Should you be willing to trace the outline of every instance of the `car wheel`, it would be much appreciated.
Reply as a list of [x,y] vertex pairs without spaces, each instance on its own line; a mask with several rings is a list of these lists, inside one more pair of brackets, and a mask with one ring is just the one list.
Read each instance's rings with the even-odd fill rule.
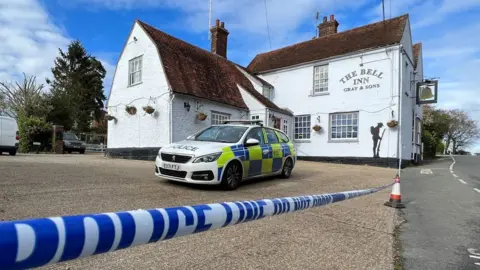
[[236,189],[239,185],[242,179],[242,170],[241,165],[237,162],[233,162],[229,164],[228,164],[223,173],[221,185],[222,185],[224,189],[228,190],[232,190]]
[[70,150],[67,151],[69,155],[70,154],[73,152]]
[[14,156],[15,156],[17,151],[13,151],[9,152],[9,155]]
[[281,175],[282,178],[289,178],[293,169],[293,162],[291,158],[287,158],[284,164]]
[[85,154],[85,150],[80,150],[79,153],[81,154]]

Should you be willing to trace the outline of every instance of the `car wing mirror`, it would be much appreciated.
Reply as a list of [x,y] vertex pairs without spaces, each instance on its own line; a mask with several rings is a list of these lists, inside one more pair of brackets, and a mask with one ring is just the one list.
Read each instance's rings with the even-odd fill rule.
[[251,138],[247,140],[246,143],[247,146],[258,145],[260,143],[259,140],[252,138]]

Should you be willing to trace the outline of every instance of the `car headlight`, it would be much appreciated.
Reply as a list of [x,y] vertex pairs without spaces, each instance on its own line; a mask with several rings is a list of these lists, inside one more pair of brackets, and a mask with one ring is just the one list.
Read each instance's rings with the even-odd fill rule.
[[70,141],[64,140],[64,144],[66,145],[70,145],[71,144]]
[[82,146],[86,146],[86,143],[84,142],[81,143]]
[[216,153],[205,155],[198,157],[193,160],[193,163],[210,162],[217,160],[222,153],[223,152],[220,152]]

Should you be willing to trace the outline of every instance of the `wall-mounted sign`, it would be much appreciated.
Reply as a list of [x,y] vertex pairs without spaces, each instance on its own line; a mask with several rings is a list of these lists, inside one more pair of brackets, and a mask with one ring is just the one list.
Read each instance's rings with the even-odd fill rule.
[[417,96],[417,104],[422,104],[437,103],[438,85],[438,81],[436,80],[428,80],[426,81],[417,83],[416,98]]
[[370,89],[380,88],[380,83],[374,83],[373,84],[374,80],[370,80],[375,78],[379,79],[383,79],[383,72],[376,69],[361,69],[358,71],[353,71],[349,73],[342,77],[339,81],[345,84],[349,84],[349,87],[344,88],[344,92],[357,91],[363,90]]

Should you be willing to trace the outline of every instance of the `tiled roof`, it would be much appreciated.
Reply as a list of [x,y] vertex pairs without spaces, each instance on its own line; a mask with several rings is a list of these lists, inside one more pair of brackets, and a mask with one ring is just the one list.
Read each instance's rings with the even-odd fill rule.
[[143,22],[138,21],[155,43],[159,52],[167,79],[173,92],[202,98],[244,109],[248,109],[237,86],[237,83],[246,89],[255,90],[252,84],[233,63],[221,57],[169,35]]
[[353,52],[368,49],[377,48],[400,43],[408,18],[408,13],[401,16],[356,28],[347,31],[316,38],[315,39],[299,43],[279,49],[257,55],[247,67],[248,70],[253,73],[258,73],[313,61],[320,60]]
[[422,49],[422,43],[417,43],[413,45],[414,64],[415,69],[417,68],[418,60],[420,56],[420,53]]
[[273,88],[275,87],[263,79],[251,73],[244,67],[237,64],[237,66],[257,80],[264,86],[270,87]]
[[[237,68],[237,66],[248,72],[245,68],[238,65],[226,59],[176,38],[165,33],[143,22],[138,21],[155,43],[159,52],[168,81],[173,91],[177,93],[198,97],[222,103],[241,108],[248,109],[236,84],[241,86],[265,106],[269,108],[288,115],[293,115],[288,111],[280,108],[256,90],[249,79]],[[272,85],[257,76],[250,74],[258,80],[264,85],[272,87]]]

